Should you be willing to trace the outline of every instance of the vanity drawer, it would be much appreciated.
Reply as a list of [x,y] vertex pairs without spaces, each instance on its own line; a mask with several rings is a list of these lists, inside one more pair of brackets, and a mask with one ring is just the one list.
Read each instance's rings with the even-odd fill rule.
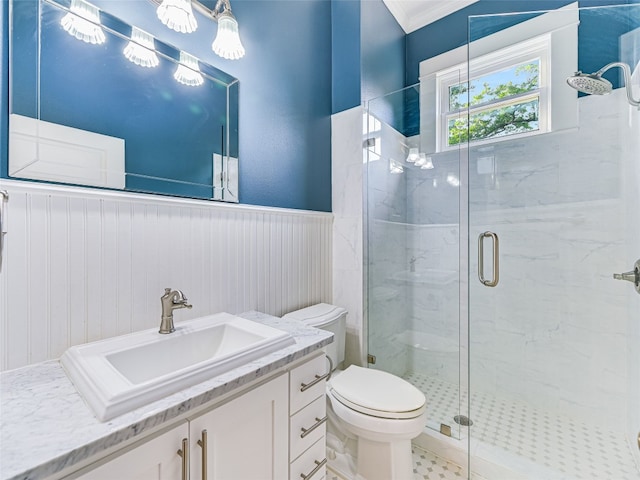
[[290,465],[290,474],[289,478],[292,480],[320,480],[325,478],[326,470],[326,448],[324,436],[314,444]]
[[291,417],[290,422],[290,458],[295,459],[303,452],[317,441],[325,438],[326,430],[326,397],[323,395]]
[[324,396],[326,385],[325,377],[329,370],[329,362],[323,354],[297,367],[290,372],[290,413],[293,414],[319,397]]

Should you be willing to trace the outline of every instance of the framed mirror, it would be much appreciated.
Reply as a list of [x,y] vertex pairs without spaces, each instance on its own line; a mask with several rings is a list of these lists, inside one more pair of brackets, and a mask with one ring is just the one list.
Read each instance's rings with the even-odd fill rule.
[[151,36],[82,0],[15,0],[10,3],[10,69],[9,176],[15,178],[234,202],[238,202],[238,107],[239,85],[237,79]]

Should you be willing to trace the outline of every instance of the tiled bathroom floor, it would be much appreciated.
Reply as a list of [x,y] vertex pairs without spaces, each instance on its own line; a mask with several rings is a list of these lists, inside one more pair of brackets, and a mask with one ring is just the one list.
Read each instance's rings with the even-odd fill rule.
[[[433,454],[414,447],[412,453],[413,453],[414,473],[414,480],[462,480],[466,479],[466,475],[459,466],[453,464]],[[327,470],[326,480],[344,480],[330,470]],[[484,480],[479,477],[474,476],[472,480]]]
[[[606,431],[571,419],[535,409],[526,403],[497,398],[490,395],[478,393],[472,397],[471,414],[474,423],[471,429],[471,438],[495,447],[507,454],[500,462],[506,462],[515,455],[551,471],[555,471],[577,480],[640,480],[640,472],[636,466],[629,446],[622,434]],[[404,377],[426,394],[429,417],[456,426],[452,418],[458,414],[458,387],[423,375],[412,373]]]

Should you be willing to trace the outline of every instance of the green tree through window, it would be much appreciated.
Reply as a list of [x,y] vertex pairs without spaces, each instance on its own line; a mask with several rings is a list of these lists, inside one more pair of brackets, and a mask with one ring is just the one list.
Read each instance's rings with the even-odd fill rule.
[[[450,147],[462,143],[533,131],[539,129],[539,59],[473,79],[470,83],[464,82],[449,87],[449,114],[447,120],[448,137],[447,142]],[[468,118],[465,110],[470,106]]]

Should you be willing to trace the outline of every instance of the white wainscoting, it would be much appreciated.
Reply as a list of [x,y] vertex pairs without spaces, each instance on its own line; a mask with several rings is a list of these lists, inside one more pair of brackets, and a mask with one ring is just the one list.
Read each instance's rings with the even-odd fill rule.
[[278,316],[297,308],[332,300],[332,215],[327,213],[222,204],[203,201],[56,186],[3,180],[0,184],[10,194],[5,210],[6,229],[4,259],[0,276],[0,370],[6,370],[58,357],[70,346],[156,326],[160,321],[160,298],[166,286],[183,290],[194,309],[175,311],[176,322],[220,311],[234,313],[255,310]]

